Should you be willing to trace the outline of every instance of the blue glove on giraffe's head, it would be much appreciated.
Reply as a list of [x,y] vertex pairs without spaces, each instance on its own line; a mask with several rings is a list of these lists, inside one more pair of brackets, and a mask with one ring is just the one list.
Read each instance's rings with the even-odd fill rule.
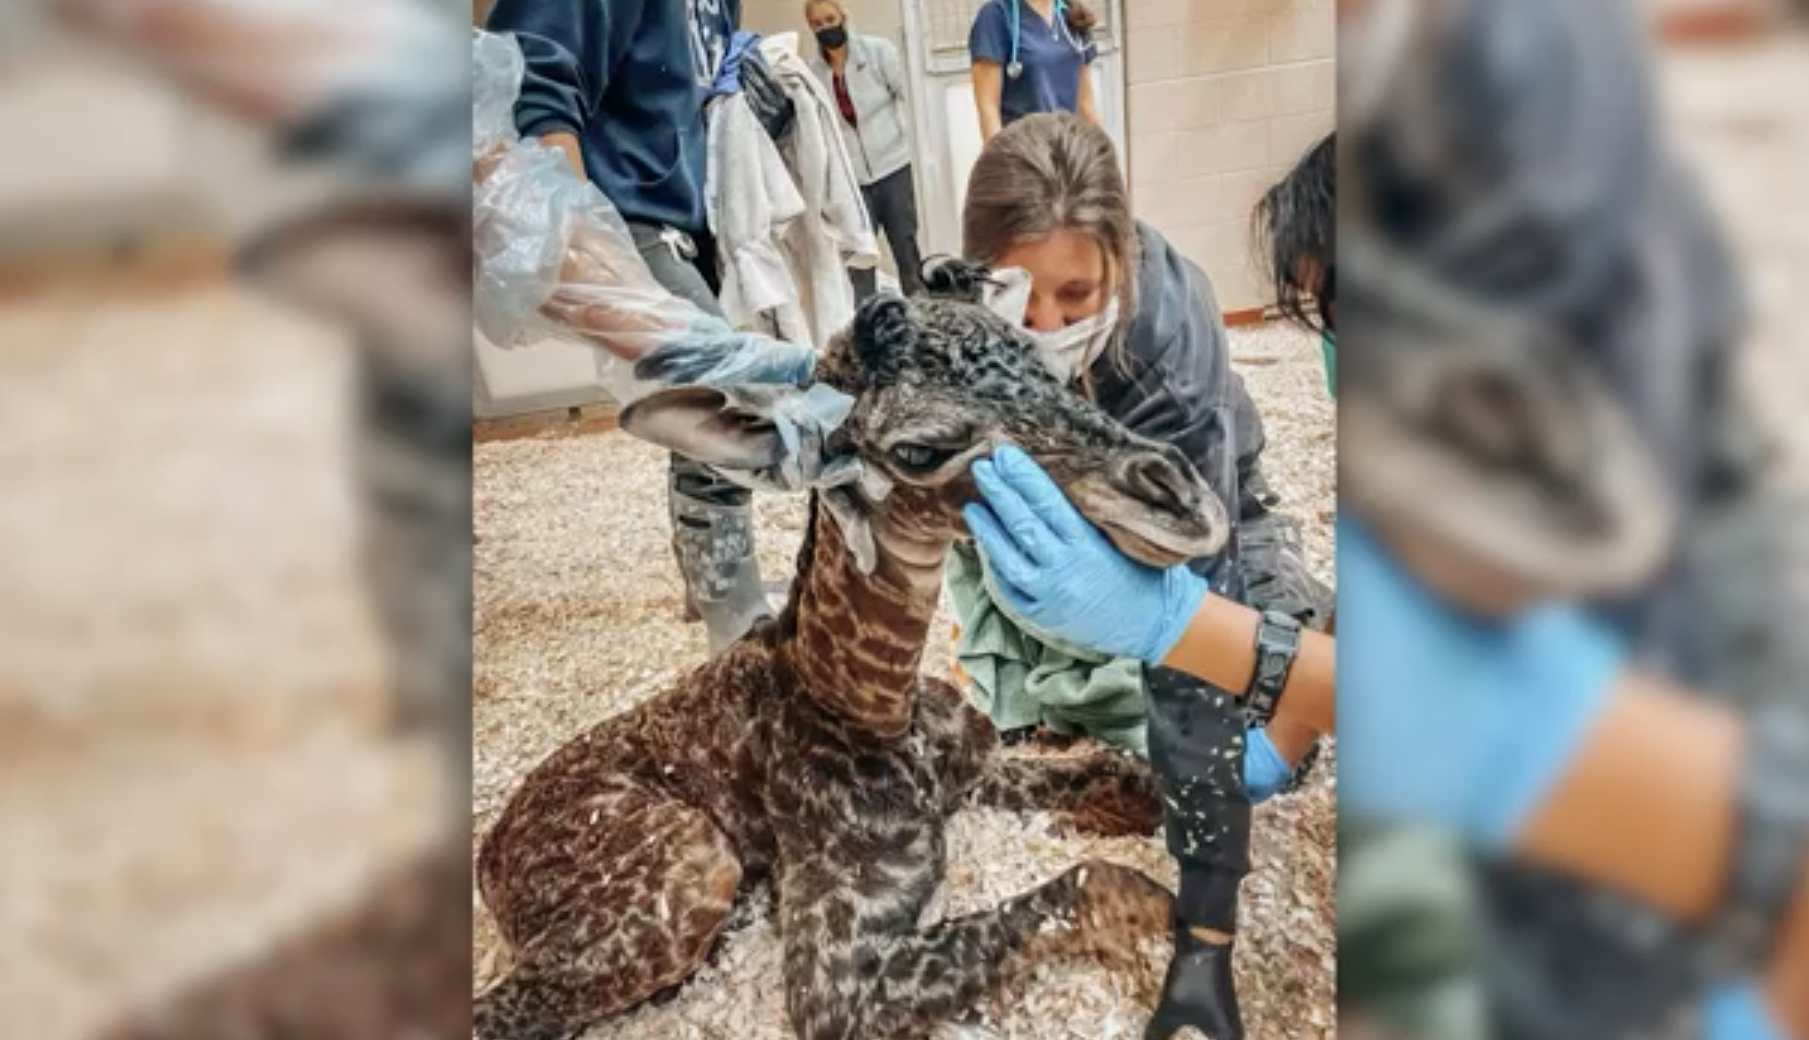
[[1162,571],[1128,558],[1080,514],[1042,469],[1016,447],[1002,446],[990,458],[974,462],[971,472],[986,503],[968,505],[963,512],[986,567],[988,588],[1006,611],[1033,633],[1051,635],[1057,641],[1116,657],[1136,658],[1152,665],[1160,663],[1179,639],[1207,593],[1207,583],[1182,564]]

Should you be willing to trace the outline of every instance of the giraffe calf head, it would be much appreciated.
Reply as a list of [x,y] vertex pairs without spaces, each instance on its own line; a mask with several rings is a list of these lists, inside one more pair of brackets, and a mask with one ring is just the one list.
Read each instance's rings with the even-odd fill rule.
[[[1039,463],[1081,511],[1127,554],[1156,567],[1217,554],[1230,531],[1224,505],[1180,450],[1133,434],[1043,368],[1023,331],[976,303],[961,299],[880,295],[864,303],[851,326],[829,342],[815,368],[812,386],[770,384],[724,389],[682,383],[633,403],[619,417],[625,431],[727,472],[865,473],[857,491],[844,484],[829,489],[830,503],[864,569],[870,565],[875,533],[932,544],[967,537],[961,508],[978,497],[969,465],[1002,444],[1014,444]],[[845,419],[827,436],[788,437],[771,419],[793,399],[824,394],[848,408]]]
[[832,342],[818,366],[816,379],[850,395],[856,403],[832,445],[888,477],[893,489],[876,507],[890,526],[925,536],[964,537],[960,508],[978,495],[968,470],[972,462],[1004,443],[1015,444],[1043,467],[1083,513],[1129,555],[1158,567],[1218,552],[1227,537],[1229,520],[1219,499],[1180,451],[1131,433],[1041,367],[1024,333],[979,305],[959,300],[881,295],[866,302],[850,328]]

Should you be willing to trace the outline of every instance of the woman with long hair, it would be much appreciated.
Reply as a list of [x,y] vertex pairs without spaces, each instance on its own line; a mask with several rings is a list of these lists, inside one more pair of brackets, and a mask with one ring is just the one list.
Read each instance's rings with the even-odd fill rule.
[[[1262,424],[1240,378],[1230,369],[1228,338],[1210,282],[1155,230],[1134,220],[1113,144],[1101,128],[1071,114],[1041,114],[1014,121],[989,142],[974,166],[963,216],[963,261],[931,269],[932,283],[963,275],[976,284],[975,294],[1026,329],[1045,365],[1134,431],[1175,447],[1204,475],[1223,499],[1235,529],[1225,552],[1191,567],[1219,595],[1263,608],[1263,631],[1277,642],[1298,642],[1301,627],[1320,623],[1329,597],[1303,566],[1296,539],[1261,479]],[[1279,790],[1306,747],[1278,749],[1268,737],[1261,712],[1248,719],[1239,703],[1248,690],[1219,688],[1181,670],[1156,667],[1142,654],[1093,654],[1035,636],[989,589],[977,554],[959,551],[950,566],[950,590],[963,626],[957,658],[971,680],[967,695],[1009,738],[1031,733],[1094,736],[1148,755],[1169,807],[1169,848],[1182,865],[1174,966],[1152,1036],[1164,1037],[1189,1024],[1219,1038],[1242,1035],[1231,971],[1238,887],[1249,866],[1250,800]],[[1196,838],[1209,819],[1214,841]],[[1313,743],[1313,729],[1291,730]]]
[[1336,394],[1335,349],[1336,133],[1326,135],[1301,158],[1285,178],[1266,192],[1252,216],[1257,258],[1263,264],[1276,293],[1276,306],[1284,320],[1321,337],[1329,393]]

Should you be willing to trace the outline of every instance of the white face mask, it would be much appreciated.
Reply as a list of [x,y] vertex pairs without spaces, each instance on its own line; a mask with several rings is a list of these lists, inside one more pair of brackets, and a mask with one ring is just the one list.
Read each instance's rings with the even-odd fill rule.
[[[1115,295],[1101,312],[1081,321],[1053,331],[1024,330],[1034,341],[1037,355],[1044,367],[1064,383],[1071,382],[1097,359],[1109,342],[1118,318],[1119,301]],[[1031,275],[1021,268],[1004,268],[991,273],[996,284],[986,289],[984,299],[986,307],[1002,318],[1021,327],[1030,299]]]

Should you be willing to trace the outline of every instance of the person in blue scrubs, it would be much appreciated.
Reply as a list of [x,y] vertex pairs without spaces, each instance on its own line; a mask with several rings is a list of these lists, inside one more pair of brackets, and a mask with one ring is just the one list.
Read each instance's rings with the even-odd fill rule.
[[989,0],[976,14],[969,38],[972,80],[984,144],[1008,124],[1033,113],[1074,112],[1097,126],[1099,118],[1087,68],[1098,54],[1090,35],[1097,18],[1084,4],[1067,0]]

